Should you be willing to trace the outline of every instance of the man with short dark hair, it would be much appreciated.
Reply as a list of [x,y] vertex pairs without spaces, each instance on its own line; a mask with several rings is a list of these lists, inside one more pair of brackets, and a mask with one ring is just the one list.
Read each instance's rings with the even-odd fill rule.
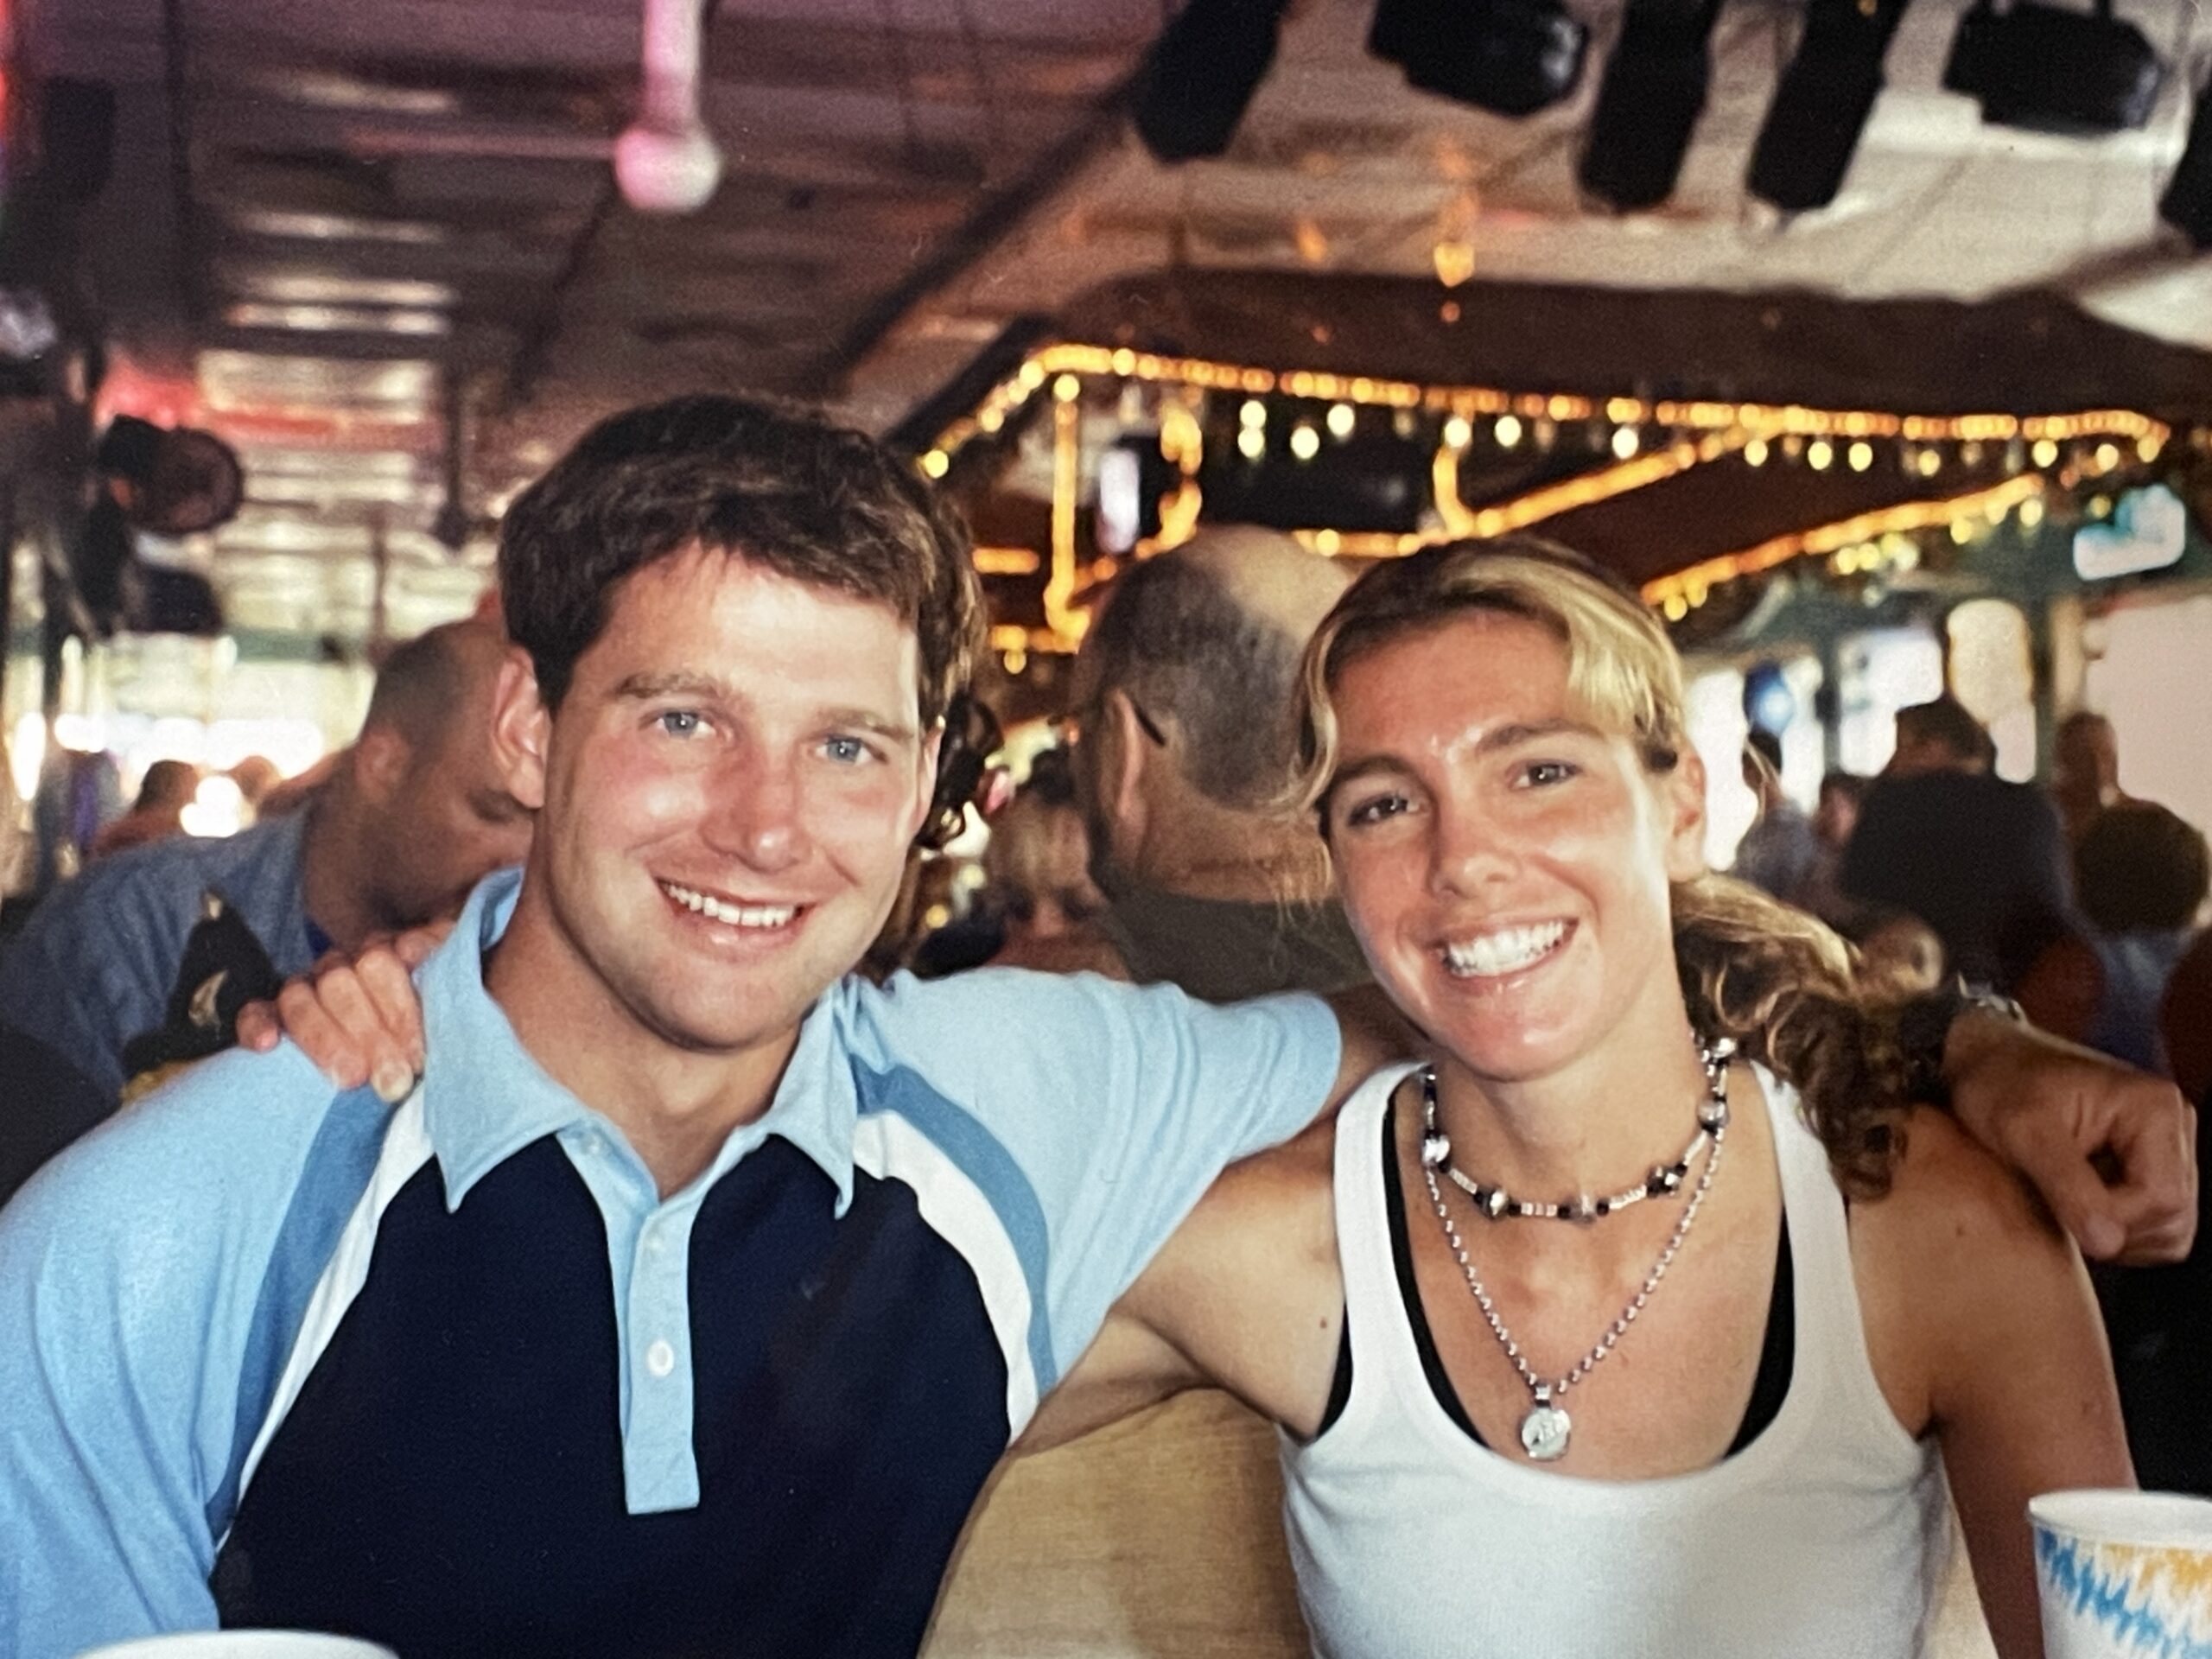
[[[526,869],[485,881],[420,979],[428,1059],[420,1090],[394,1115],[364,1090],[337,1095],[296,1050],[219,1056],[54,1162],[0,1218],[0,1654],[44,1656],[140,1632],[228,1623],[356,1632],[409,1653],[906,1655],[917,1648],[962,1523],[995,1461],[1221,1166],[1308,1123],[1337,1088],[1341,1043],[1325,1004],[1289,998],[1228,1010],[1096,980],[991,972],[879,988],[849,973],[883,921],[931,802],[944,712],[982,632],[961,531],[906,465],[861,435],[728,398],[688,398],[601,425],[510,510],[499,574],[515,653],[501,670],[489,732],[505,786],[540,815]],[[1342,1049],[1347,1077],[1376,1057]]]
[[[486,743],[493,685],[505,646],[494,628],[463,621],[434,629],[397,650],[380,670],[359,738],[333,779],[304,813],[265,821],[228,838],[177,836],[101,859],[48,895],[0,951],[0,1021],[63,1056],[111,1103],[126,1081],[125,1044],[162,1025],[188,935],[201,918],[203,894],[215,893],[244,919],[279,975],[300,974],[330,948],[353,950],[370,937],[451,913],[484,873],[521,856],[530,836],[529,816],[499,782]],[[37,1101],[22,1101],[12,1110],[37,1111]]]
[[2044,950],[2074,929],[2066,845],[2056,810],[2038,791],[2001,780],[1989,772],[1994,750],[1985,730],[1956,700],[1947,696],[1897,711],[1894,758],[1866,796],[1840,872],[1840,887],[1854,901],[1909,912],[1936,930],[1953,968],[1967,978],[2010,992]]

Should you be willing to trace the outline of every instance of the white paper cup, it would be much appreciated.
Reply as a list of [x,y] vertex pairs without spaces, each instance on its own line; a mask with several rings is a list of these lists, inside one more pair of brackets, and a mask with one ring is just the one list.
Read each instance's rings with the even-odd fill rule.
[[2033,1529],[2046,1659],[2212,1659],[2212,1500],[2163,1493],[2082,1490],[2045,1494],[2031,1501],[2028,1513]]
[[391,1649],[363,1639],[309,1631],[242,1629],[153,1636],[129,1640],[83,1652],[77,1659],[399,1659]]

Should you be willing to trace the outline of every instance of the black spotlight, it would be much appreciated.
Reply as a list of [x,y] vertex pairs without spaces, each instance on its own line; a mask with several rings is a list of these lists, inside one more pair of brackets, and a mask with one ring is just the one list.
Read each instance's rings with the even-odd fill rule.
[[2209,81],[2197,98],[2186,149],[2158,207],[2162,218],[2188,236],[2193,245],[2200,251],[2212,249],[2212,79]]
[[1134,107],[1135,125],[1149,151],[1161,162],[1175,162],[1224,154],[1247,106],[1275,55],[1279,24],[1287,0],[1192,0],[1156,41],[1138,80]]
[[1370,54],[1402,67],[1409,85],[1494,112],[1512,117],[1527,116],[1563,100],[1575,90],[1587,43],[1588,29],[1553,0],[1378,0],[1368,41]]
[[1634,210],[1656,207],[1672,193],[1707,92],[1710,72],[1708,44],[1719,10],[1719,0],[1628,0],[1619,39],[1606,66],[1577,176],[1585,191],[1619,209]]
[[1800,43],[1780,81],[1752,150],[1746,179],[1751,194],[1789,213],[1827,207],[1835,197],[1884,80],[1883,60],[1908,0],[1811,0]]
[[1979,0],[1962,18],[1942,79],[1946,89],[1974,97],[1981,105],[1984,122],[2044,130],[2096,132],[2142,127],[2150,117],[2164,67],[2141,30],[2113,16],[2110,0],[2098,0],[2094,13],[2084,13],[2037,0],[2016,0],[2002,11],[1990,0]]

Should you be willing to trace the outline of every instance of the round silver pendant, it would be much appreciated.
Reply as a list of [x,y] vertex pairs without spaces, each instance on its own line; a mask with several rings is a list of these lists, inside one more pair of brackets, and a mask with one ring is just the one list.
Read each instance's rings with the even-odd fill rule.
[[1548,1462],[1560,1459],[1567,1449],[1573,1423],[1566,1410],[1548,1403],[1534,1406],[1520,1422],[1520,1438],[1525,1452],[1533,1461]]

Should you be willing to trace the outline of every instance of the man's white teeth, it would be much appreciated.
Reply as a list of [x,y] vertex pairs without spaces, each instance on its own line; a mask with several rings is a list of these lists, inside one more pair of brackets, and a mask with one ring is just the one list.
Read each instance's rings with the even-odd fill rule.
[[770,930],[785,925],[796,916],[796,906],[744,906],[733,904],[672,882],[663,882],[664,890],[686,908],[730,926]]
[[1449,971],[1459,976],[1492,976],[1512,973],[1532,964],[1550,951],[1563,939],[1567,927],[1564,921],[1554,921],[1484,933],[1465,944],[1446,945],[1444,952]]

